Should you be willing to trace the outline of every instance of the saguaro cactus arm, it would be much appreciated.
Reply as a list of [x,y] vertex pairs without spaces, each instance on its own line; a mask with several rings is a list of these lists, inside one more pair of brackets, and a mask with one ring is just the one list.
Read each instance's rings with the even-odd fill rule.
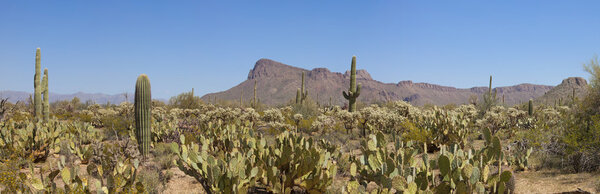
[[43,117],[44,121],[48,121],[49,119],[49,97],[48,78],[48,69],[44,69],[44,75],[42,80],[43,94],[43,108],[42,113],[43,111]]

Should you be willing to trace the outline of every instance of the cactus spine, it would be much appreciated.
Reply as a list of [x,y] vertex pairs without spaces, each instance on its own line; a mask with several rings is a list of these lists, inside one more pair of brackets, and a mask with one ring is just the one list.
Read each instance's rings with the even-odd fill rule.
[[528,115],[531,116],[533,115],[533,101],[531,98],[528,103]]
[[44,75],[42,80],[43,94],[43,108],[42,113],[43,111],[43,117],[44,121],[48,121],[49,119],[49,97],[48,78],[48,69],[44,69]]
[[35,65],[34,86],[34,115],[36,120],[40,122],[42,115],[42,98],[41,94],[43,89],[40,82],[41,76],[41,59],[40,48],[37,48],[36,52]]
[[349,112],[354,112],[356,109],[356,100],[359,95],[360,95],[361,86],[360,82],[357,86],[356,81],[356,56],[353,56],[352,59],[351,65],[350,86],[350,87],[347,94],[346,91],[343,91],[343,95],[349,102]]
[[135,132],[140,152],[144,157],[148,155],[150,147],[151,129],[151,88],[149,79],[146,74],[141,74],[137,79],[136,84],[134,105],[135,109],[135,116],[136,128]]

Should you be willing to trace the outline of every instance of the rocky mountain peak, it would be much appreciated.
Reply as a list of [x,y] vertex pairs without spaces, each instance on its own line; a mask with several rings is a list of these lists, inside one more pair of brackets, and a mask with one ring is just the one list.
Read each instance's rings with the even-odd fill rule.
[[[360,69],[356,71],[356,78],[359,79],[373,80],[371,76],[367,71],[363,69]],[[350,71],[348,70],[344,73],[344,77],[350,78],[348,77],[350,77]]]
[[580,77],[571,77],[564,79],[561,84],[562,85],[579,86],[585,86],[587,85],[587,81],[584,78]]
[[275,77],[288,76],[292,73],[296,73],[302,71],[306,71],[306,70],[299,68],[287,65],[270,59],[263,58],[258,60],[255,64],[254,68],[250,70],[247,79],[252,79],[260,77]]

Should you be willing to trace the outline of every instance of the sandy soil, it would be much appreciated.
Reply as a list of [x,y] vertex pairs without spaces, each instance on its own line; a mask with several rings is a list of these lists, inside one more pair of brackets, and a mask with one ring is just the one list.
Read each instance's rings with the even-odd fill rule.
[[553,193],[572,192],[577,190],[578,188],[591,193],[597,193],[595,186],[600,180],[599,174],[587,173],[567,174],[561,173],[557,170],[539,170],[541,171],[529,172],[520,172],[516,173],[516,193],[528,194],[531,193]]

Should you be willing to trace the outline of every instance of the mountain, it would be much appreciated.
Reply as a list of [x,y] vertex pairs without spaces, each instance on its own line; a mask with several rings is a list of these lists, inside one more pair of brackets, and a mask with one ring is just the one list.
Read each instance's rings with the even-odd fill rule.
[[533,100],[537,103],[541,103],[550,105],[554,105],[554,103],[558,103],[559,99],[562,99],[563,104],[572,102],[573,94],[573,90],[575,93],[575,98],[582,99],[584,95],[587,91],[587,82],[584,78],[578,77],[570,77],[563,80],[562,83],[551,89],[547,93],[540,97]]
[[[226,91],[207,94],[202,97],[203,101],[211,102],[215,99],[222,100],[239,100],[242,94],[245,104],[251,101],[253,94],[254,82],[257,82],[257,96],[260,102],[269,105],[280,105],[290,102],[295,99],[296,91],[301,85],[301,73],[306,72],[305,84],[310,98],[322,104],[328,104],[330,97],[335,105],[342,105],[348,102],[342,97],[342,91],[348,89],[350,76],[348,70],[344,74],[337,72],[332,72],[326,68],[317,68],[309,70],[291,66],[268,59],[260,59],[255,64],[253,69],[251,69],[246,80]],[[357,81],[363,85],[358,100],[367,103],[392,100],[404,100],[416,105],[432,104],[443,105],[452,103],[459,104],[467,103],[470,96],[476,96],[480,99],[484,93],[488,91],[488,87],[476,87],[463,89],[426,83],[414,83],[410,81],[401,81],[397,83],[383,83],[373,79],[366,70],[357,70]],[[526,84],[494,88],[497,92],[497,96],[501,100],[503,95],[506,104],[511,105],[527,101],[542,96],[553,88],[553,86]]]
[[[110,95],[99,93],[85,93],[80,92],[72,94],[63,94],[49,93],[49,100],[51,103],[56,101],[71,100],[75,97],[78,97],[82,103],[84,103],[89,100],[98,104],[105,104],[108,102],[115,104],[118,104],[126,100],[125,93],[121,94]],[[9,98],[10,102],[14,103],[18,101],[29,102],[28,98],[31,93],[19,91],[12,91],[9,90],[5,91],[0,91],[0,98]],[[128,92],[128,101],[133,102],[134,95]]]

